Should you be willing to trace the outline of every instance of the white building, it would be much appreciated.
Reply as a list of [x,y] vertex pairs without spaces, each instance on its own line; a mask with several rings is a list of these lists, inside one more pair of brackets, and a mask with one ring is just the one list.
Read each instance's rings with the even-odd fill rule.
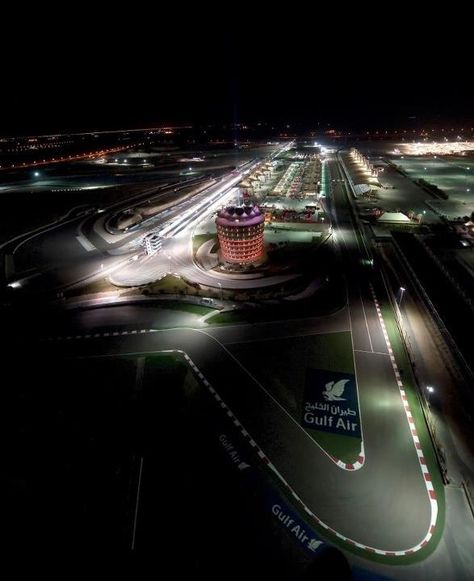
[[146,255],[153,255],[161,249],[162,245],[162,240],[160,236],[156,233],[151,233],[143,238],[142,243],[145,249]]

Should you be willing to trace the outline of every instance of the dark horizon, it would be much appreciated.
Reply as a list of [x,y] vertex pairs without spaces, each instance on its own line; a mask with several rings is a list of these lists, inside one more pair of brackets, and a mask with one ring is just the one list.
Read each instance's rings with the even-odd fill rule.
[[[359,31],[352,23],[320,30],[306,29],[303,24],[260,22],[252,20],[219,26],[200,13],[193,22],[194,14],[187,14],[187,21],[169,19],[156,29],[142,22],[118,25],[111,39],[108,24],[102,30],[87,23],[73,24],[78,31],[45,23],[24,25],[25,30],[12,27],[10,39],[4,37],[3,102],[0,118],[0,135],[14,135],[188,124],[223,124],[267,122],[273,124],[297,124],[310,130],[329,126],[344,130],[366,130],[451,125],[455,127],[472,126],[474,118],[469,87],[467,36],[462,33],[462,25],[449,26],[449,14],[442,30],[428,29],[417,21],[382,23]],[[17,48],[20,31],[31,49],[27,60]],[[137,39],[132,35],[133,30],[141,32]]]
[[58,134],[102,133],[121,131],[136,131],[169,127],[174,128],[188,128],[202,131],[209,130],[217,135],[243,126],[259,133],[263,137],[270,137],[287,130],[289,135],[303,136],[310,133],[323,134],[329,130],[360,135],[366,133],[384,132],[439,131],[472,133],[474,126],[474,118],[467,116],[448,117],[417,115],[411,115],[386,118],[377,118],[363,123],[352,123],[340,117],[322,118],[315,120],[294,119],[294,118],[271,120],[250,116],[236,120],[222,119],[213,122],[209,119],[191,120],[177,118],[155,119],[151,117],[143,120],[127,119],[118,119],[107,121],[98,121],[63,123],[57,121],[44,125],[38,124],[7,126],[4,122],[0,138],[9,138],[35,136],[44,136]]

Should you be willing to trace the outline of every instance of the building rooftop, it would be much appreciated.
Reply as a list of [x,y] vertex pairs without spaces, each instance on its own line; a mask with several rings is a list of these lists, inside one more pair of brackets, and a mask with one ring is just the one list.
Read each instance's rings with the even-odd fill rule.
[[246,227],[262,223],[265,219],[256,205],[249,205],[241,204],[243,205],[228,206],[219,211],[217,219],[217,224],[225,226],[239,226]]

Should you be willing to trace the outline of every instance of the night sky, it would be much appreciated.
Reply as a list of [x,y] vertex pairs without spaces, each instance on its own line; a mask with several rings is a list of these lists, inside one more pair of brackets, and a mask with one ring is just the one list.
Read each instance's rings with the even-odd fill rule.
[[472,96],[468,88],[470,77],[469,33],[464,33],[461,14],[414,14],[397,6],[397,19],[386,6],[368,19],[328,15],[312,8],[306,17],[303,7],[279,13],[273,8],[257,16],[240,4],[226,4],[225,10],[213,14],[217,22],[211,22],[211,12],[183,7],[160,15],[159,8],[123,11],[110,7],[111,14],[100,17],[91,10],[53,15],[30,14],[28,21],[13,16],[2,39],[2,104],[0,116],[0,134],[88,129],[159,126],[163,124],[248,122],[295,123],[312,128],[329,124],[341,128],[380,128],[421,126],[425,123],[469,124],[472,118]]

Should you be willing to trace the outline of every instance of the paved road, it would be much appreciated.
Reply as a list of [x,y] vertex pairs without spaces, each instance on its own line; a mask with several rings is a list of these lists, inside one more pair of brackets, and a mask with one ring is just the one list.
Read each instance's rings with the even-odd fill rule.
[[[401,407],[385,355],[357,353],[362,416],[367,456],[366,466],[358,472],[349,474],[337,468],[287,415],[240,366],[226,350],[208,336],[215,333],[223,344],[254,340],[273,339],[280,324],[280,337],[283,333],[282,324],[274,322],[255,326],[232,326],[213,329],[206,335],[193,331],[182,330],[162,333],[142,334],[55,343],[55,349],[74,354],[129,353],[154,351],[175,346],[187,350],[212,383],[220,387],[219,392],[265,451],[314,512],[340,531],[369,543],[374,540],[377,547],[401,548],[424,532],[427,507],[417,499],[425,493],[417,476],[419,468],[414,461],[405,419],[397,411],[395,415],[390,411]],[[413,579],[425,579],[428,572],[433,579],[470,579],[472,531],[467,534],[463,514],[467,514],[465,500],[453,490],[451,495],[456,509],[447,514],[447,526],[442,542],[428,561],[405,568]],[[153,311],[138,315],[135,307],[117,317],[117,309],[101,309],[99,318],[92,312],[84,312],[82,324],[88,329],[116,329],[118,317],[128,329],[134,324],[143,325],[152,321]],[[291,322],[285,325],[286,336],[299,336],[308,332],[334,332],[347,329],[347,309],[331,317]],[[406,579],[405,573],[380,565],[375,568],[395,578]],[[409,466],[409,478],[405,473]]]
[[[474,531],[472,518],[461,489],[446,489],[446,523],[441,541],[435,551],[426,561],[405,568],[405,572],[396,573],[386,567],[381,567],[381,572],[402,579],[425,579],[429,577],[441,581],[447,579],[473,579],[474,557],[471,549],[474,544]],[[370,298],[367,294],[367,277],[358,266],[357,255],[367,255],[361,239],[358,240],[353,229],[349,227],[351,220],[350,212],[343,189],[344,183],[337,183],[333,188],[333,200],[339,224],[338,232],[342,231],[342,242],[341,249],[345,262],[345,270],[348,275],[348,289],[354,345],[356,349],[366,349],[370,337],[374,352],[384,347],[374,316]],[[364,411],[370,403],[382,407],[389,404],[390,393],[388,383],[383,382],[384,390],[380,390],[373,400],[365,398],[364,377],[377,354],[366,354],[368,361],[363,361],[364,354],[356,351],[356,360],[359,382],[365,437],[374,429],[372,422],[368,423]],[[405,464],[399,467],[398,478],[403,483],[409,465]],[[337,178],[343,178],[342,172],[333,163],[331,168]],[[372,377],[376,380],[379,367]],[[393,438],[392,434],[386,433],[387,438]],[[360,306],[361,302],[365,306],[363,311]],[[371,458],[367,453],[367,463]],[[381,355],[380,360],[388,359]],[[365,338],[364,328],[367,332]]]
[[[166,310],[166,301],[161,301],[157,306],[156,302],[148,302],[144,304],[112,305],[103,307],[99,304],[81,309],[72,310],[65,315],[61,314],[57,319],[50,317],[48,321],[47,337],[53,337],[68,335],[79,335],[101,333],[106,331],[115,332],[120,332],[145,329],[155,329],[162,328],[166,323],[163,317],[163,310]],[[175,325],[191,327],[203,327],[206,332],[217,339],[225,345],[229,344],[280,338],[304,336],[320,333],[328,333],[349,331],[348,311],[345,307],[332,315],[319,317],[308,317],[301,319],[255,323],[251,325],[242,324],[207,327],[206,323],[200,323],[201,315],[192,316],[188,312],[183,313],[182,321],[177,321],[180,311],[173,310]]]
[[[359,381],[365,386],[361,394],[362,417],[366,442],[367,464],[362,470],[349,474],[336,466],[321,450],[299,425],[246,371],[224,346],[204,332],[193,330],[171,330],[131,336],[100,338],[87,341],[62,343],[60,348],[78,355],[93,355],[99,353],[125,354],[173,349],[183,349],[198,366],[280,471],[315,514],[338,531],[360,542],[388,550],[399,550],[416,544],[423,538],[428,527],[430,510],[423,481],[397,390],[388,361],[380,365],[381,356],[363,366]],[[391,386],[383,396],[383,406],[373,405],[379,400],[380,384]]]
[[[110,212],[68,221],[37,232],[6,246],[5,251],[13,255],[16,274],[15,281],[21,280],[21,286],[30,290],[54,290],[109,276],[114,283],[120,286],[139,286],[158,279],[171,270],[190,280],[216,288],[219,281],[225,282],[224,288],[236,289],[243,288],[268,287],[291,280],[296,275],[284,275],[265,278],[259,282],[229,279],[199,268],[194,262],[191,242],[192,230],[190,225],[182,232],[166,241],[166,248],[153,257],[144,256],[139,244],[141,238],[147,231],[158,228],[160,220],[133,234],[117,236],[117,241],[111,243],[110,236],[105,235],[104,224]],[[161,219],[161,224],[186,215],[196,206],[196,217],[211,210],[210,203],[216,206],[223,203],[228,191],[242,179],[242,175],[230,173],[213,185],[169,210]],[[148,188],[135,197],[141,200],[153,194],[156,198],[156,188]],[[130,206],[130,200],[113,205],[113,212]],[[163,196],[174,188],[163,188]],[[167,257],[169,253],[172,257],[171,262]],[[189,218],[191,224],[196,218]],[[246,169],[256,165],[256,161]],[[131,260],[138,256],[138,261]]]
[[[23,286],[31,290],[40,290],[60,288],[88,279],[101,278],[126,263],[139,248],[136,243],[137,234],[119,237],[116,243],[108,244],[94,229],[96,222],[103,226],[105,214],[95,214],[86,218],[80,217],[59,223],[34,233],[5,246],[5,252],[13,254],[16,274],[15,280],[21,279]],[[142,199],[156,193],[157,187],[146,189],[134,198]],[[130,200],[122,201],[112,211],[117,212],[118,207],[128,207]],[[162,195],[166,195],[173,191],[172,187],[163,189]]]

